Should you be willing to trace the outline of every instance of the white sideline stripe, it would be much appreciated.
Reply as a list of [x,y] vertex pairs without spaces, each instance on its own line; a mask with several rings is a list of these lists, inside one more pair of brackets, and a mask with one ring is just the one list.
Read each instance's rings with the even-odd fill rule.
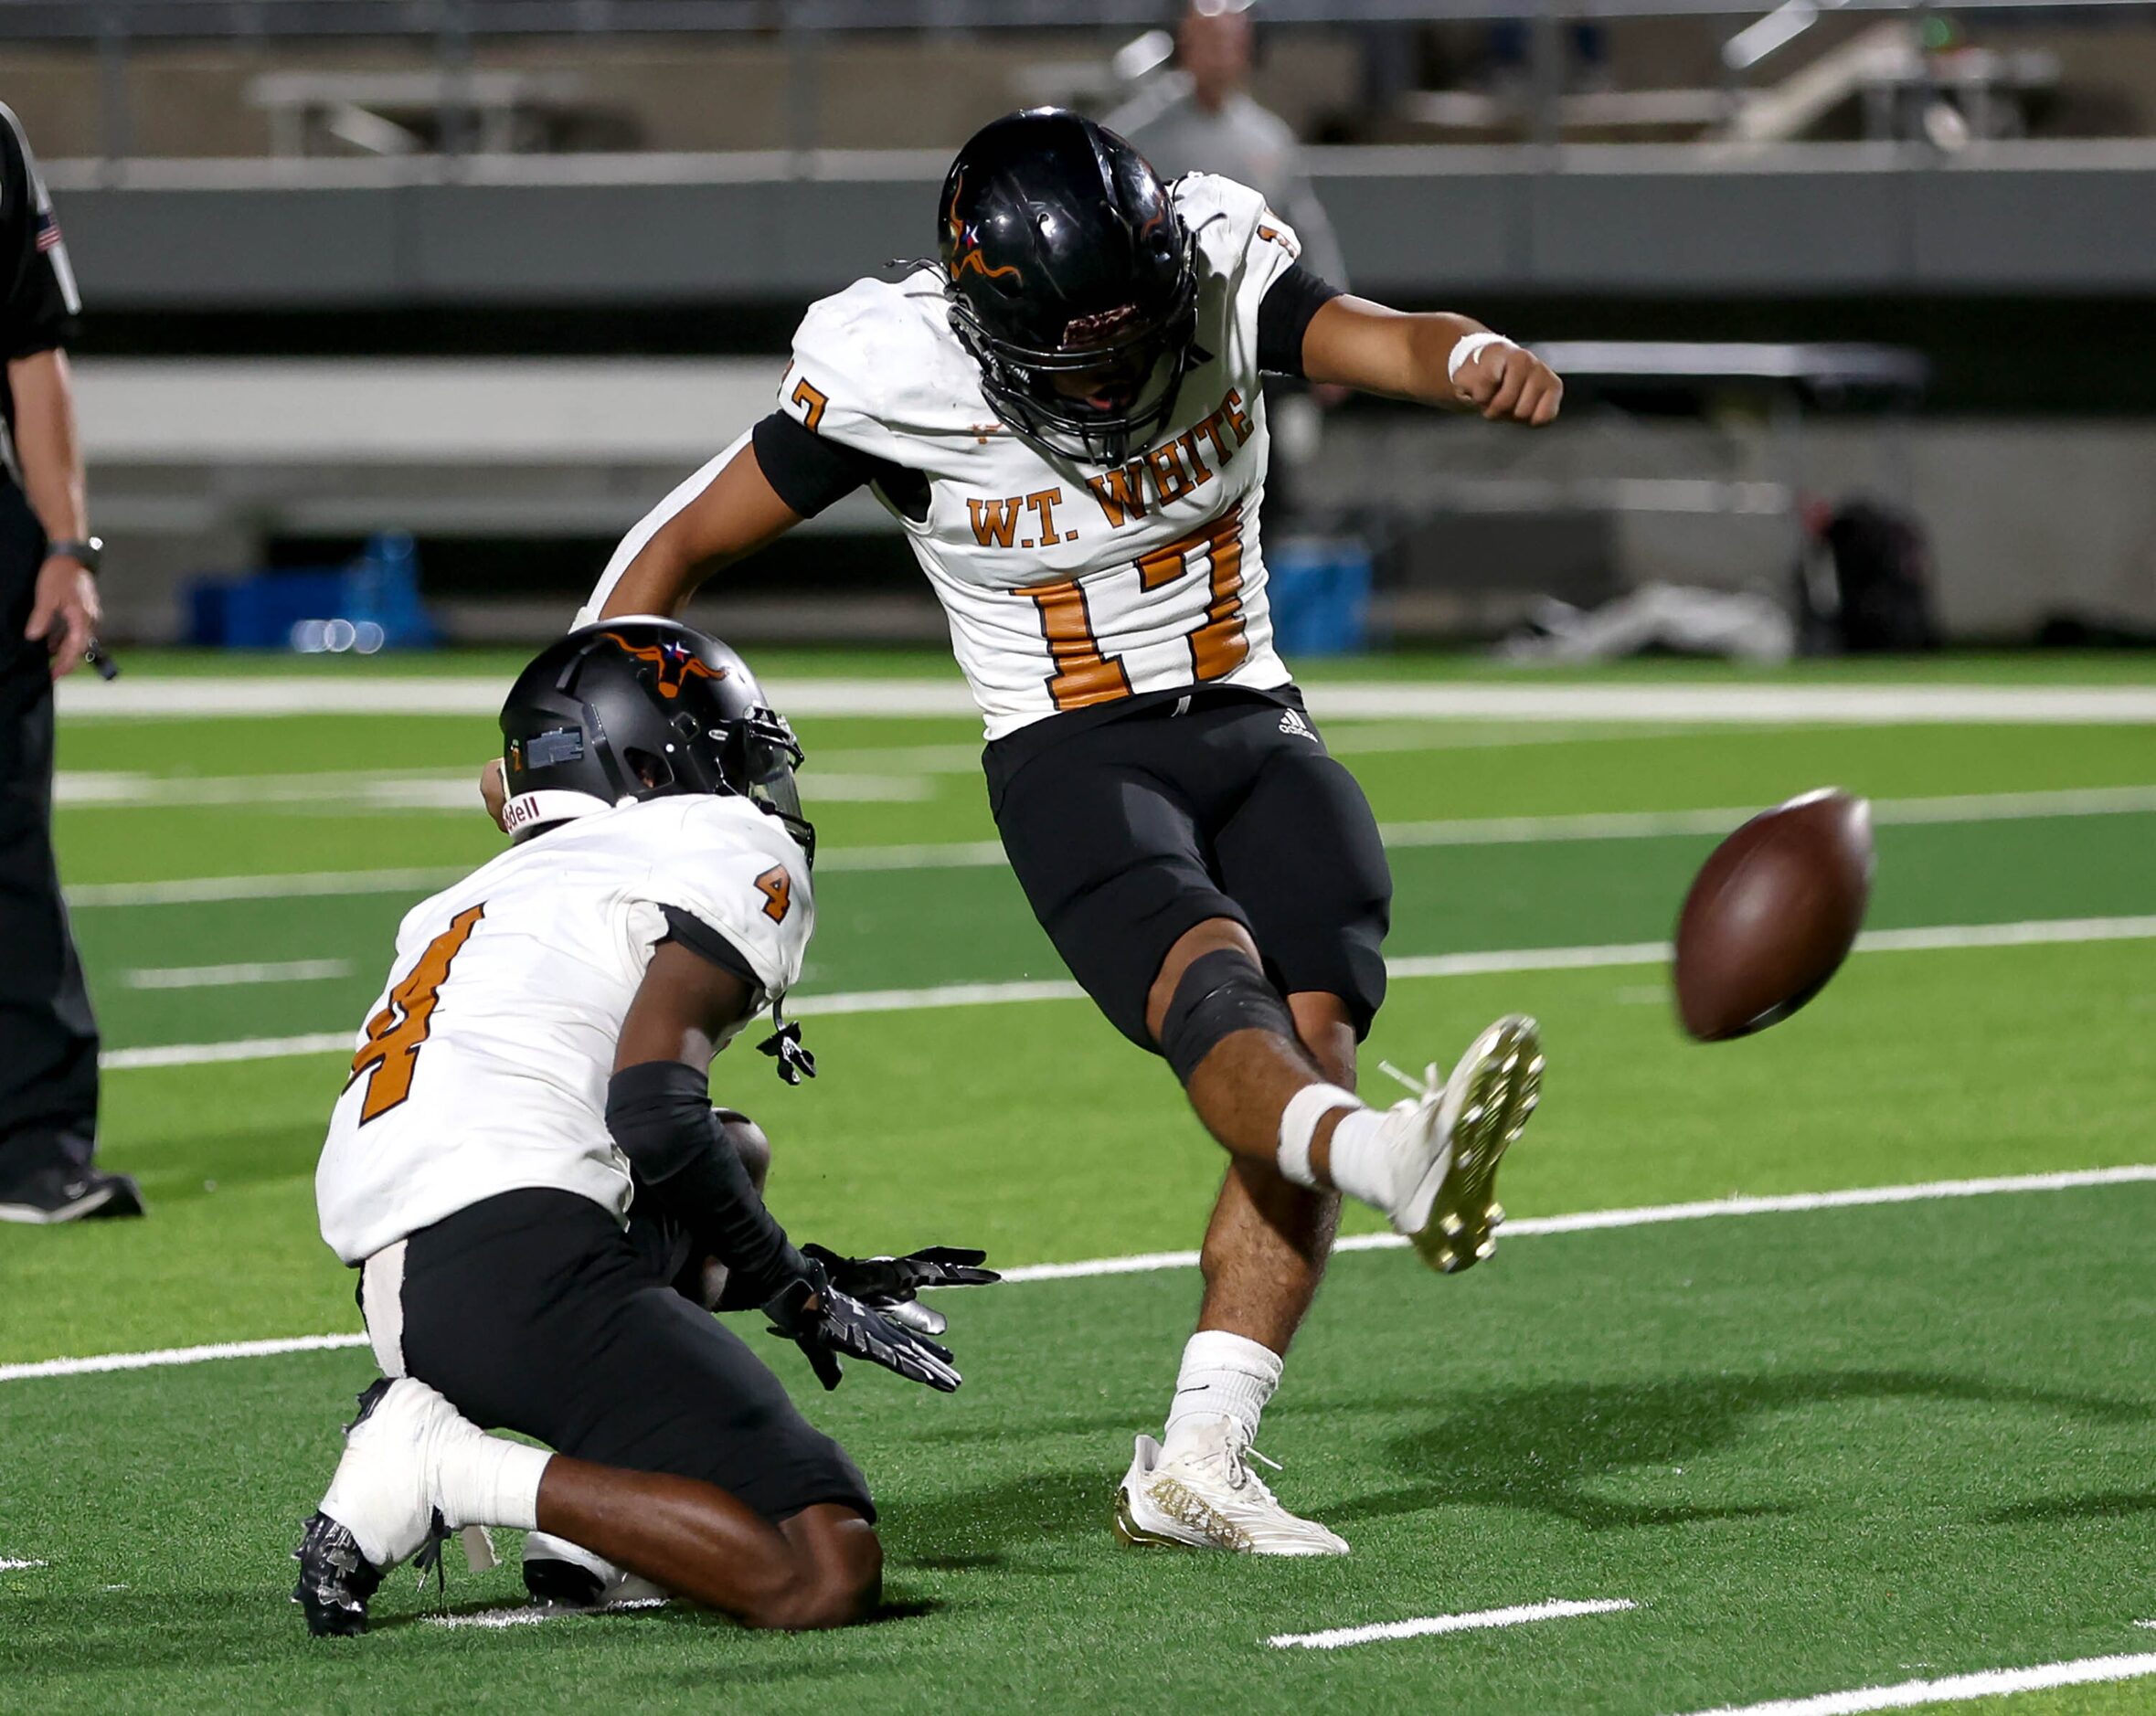
[[0,1557],[0,1571],[9,1571],[30,1570],[47,1567],[49,1563],[43,1560]]
[[1986,1670],[1930,1680],[1922,1680],[1740,1706],[1722,1706],[1693,1716],[1857,1716],[1861,1712],[1906,1709],[2071,1686],[2117,1681],[2156,1675],[2156,1654],[2136,1654],[2079,1659],[2025,1668]]
[[[1576,1213],[1507,1221],[1503,1231],[1509,1237],[1543,1236],[1660,1224],[1724,1216],[1738,1217],[2141,1183],[2156,1183],[2156,1162],[2021,1176],[2003,1176]],[[0,1382],[164,1367],[365,1346],[363,1333],[292,1337],[0,1364]],[[1195,1267],[1200,1255],[1194,1250],[1017,1266],[1002,1272],[1005,1284],[1085,1278]],[[1407,1243],[1396,1234],[1352,1235],[1336,1243],[1338,1253],[1396,1248]]]
[[1637,1605],[1630,1599],[1558,1600],[1532,1605],[1298,1634],[1282,1634],[1270,1637],[1265,1642],[1276,1648],[1331,1649],[1378,1641],[1401,1639],[1464,1631],[1503,1628],[1537,1621],[1589,1615],[1633,1609]]
[[[1705,684],[1684,682],[1593,685],[1554,683],[1525,676],[1513,683],[1317,682],[1307,688],[1321,718],[1492,719],[1528,722],[1650,722],[2017,725],[2156,723],[2156,687],[2044,684]],[[300,675],[251,677],[133,678],[111,684],[71,678],[58,687],[59,714],[66,719],[329,715],[494,715],[504,688],[493,676]],[[801,679],[770,682],[776,700],[794,718],[826,715],[972,715],[977,708],[962,682],[945,679]]]
[[319,980],[350,976],[355,967],[348,959],[313,959],[276,962],[258,962],[186,967],[134,969],[122,973],[122,986],[139,990],[175,990],[278,982]]
[[[1389,846],[1407,848],[1664,837],[1726,832],[1757,812],[1757,806],[1686,810],[1577,814],[1381,823],[1380,835]],[[139,884],[92,884],[67,889],[68,903],[77,908],[433,890],[462,878],[468,870],[442,867],[197,878]],[[2156,784],[2106,788],[1875,800],[1874,821],[1883,825],[1965,823],[2156,811]],[[821,856],[823,870],[857,872],[1003,866],[1007,861],[999,841],[835,848]]]
[[[1866,932],[1856,942],[1856,953],[1958,949],[2156,938],[2156,915],[2025,921],[1996,925],[1943,926]],[[1084,990],[1068,980],[959,984],[807,996],[788,1004],[791,1014],[807,1017],[1079,1000]],[[1387,962],[1388,975],[1398,980],[1653,964],[1671,957],[1666,942],[1638,943],[1403,957]],[[275,1058],[348,1051],[356,1040],[352,1031],[215,1043],[155,1045],[112,1051],[100,1057],[101,1069],[111,1071]]]

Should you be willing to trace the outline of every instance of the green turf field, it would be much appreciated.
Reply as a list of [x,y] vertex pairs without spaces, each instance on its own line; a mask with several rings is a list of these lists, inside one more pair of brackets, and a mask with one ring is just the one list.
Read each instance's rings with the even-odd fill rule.
[[[1343,1531],[1355,1554],[1317,1566],[1119,1552],[1107,1512],[1134,1432],[1156,1428],[1196,1297],[1188,1267],[1025,1280],[951,1304],[966,1390],[946,1400],[868,1372],[806,1408],[855,1450],[885,1507],[893,1617],[844,1636],[772,1639],[674,1611],[492,1627],[521,1593],[513,1570],[452,1574],[445,1603],[396,1578],[365,1641],[311,1644],[288,1604],[290,1545],[335,1459],[335,1430],[370,1367],[355,1350],[292,1352],[86,1374],[22,1373],[47,1361],[357,1330],[349,1280],[313,1232],[313,1155],[345,1058],[311,1043],[357,1027],[411,900],[500,845],[466,795],[491,736],[483,716],[384,712],[319,717],[80,719],[63,731],[60,847],[107,1038],[106,1161],[141,1175],[154,1214],[144,1223],[0,1236],[0,1709],[1418,1709],[1659,1715],[2155,1651],[2156,1488],[2156,1184],[2132,1181],[1577,1229],[1568,1213],[2156,1164],[2156,727],[2134,726],[1327,720],[1322,676],[1312,707],[1367,787],[1394,846],[1396,982],[1365,1065],[1449,1058],[1495,1012],[1536,1012],[1552,1059],[1545,1103],[1503,1186],[1518,1226],[1489,1266],[1439,1281],[1394,1248],[1343,1255],[1265,1426],[1283,1499]],[[796,1234],[845,1248],[976,1242],[1011,1266],[1110,1258],[1195,1246],[1221,1165],[1172,1085],[1078,1001],[1018,999],[1063,974],[993,853],[969,720],[852,715],[802,719],[823,849],[817,941],[801,1000],[824,1077],[788,1093],[759,1057],[721,1060],[715,1092],[762,1118],[779,1148],[771,1202]],[[1872,794],[1880,814],[1875,948],[1790,1024],[1743,1043],[1702,1050],[1677,1037],[1653,951],[1723,812],[1830,781]],[[1798,683],[2146,684],[2145,663],[1939,661],[1909,670],[1803,669]],[[1632,1607],[1317,1650],[1270,1637],[1558,1602]],[[2156,1711],[2152,1677],[1952,1705],[2016,1713]],[[928,658],[787,657],[775,678],[949,676]],[[1694,668],[1567,676],[1565,683],[1777,684],[1777,678]],[[325,674],[501,673],[488,659],[328,664]],[[1491,679],[1483,664],[1388,661],[1341,678]],[[131,662],[141,676],[212,677],[230,662]]]

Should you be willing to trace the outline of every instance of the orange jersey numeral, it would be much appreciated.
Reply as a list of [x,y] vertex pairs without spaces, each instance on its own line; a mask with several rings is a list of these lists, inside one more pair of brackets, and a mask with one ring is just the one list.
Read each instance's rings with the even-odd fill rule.
[[[1210,600],[1199,626],[1190,635],[1194,677],[1201,683],[1220,680],[1239,667],[1249,654],[1243,606],[1243,536],[1239,501],[1207,524],[1136,560],[1142,588],[1149,592],[1190,572],[1190,556],[1202,550],[1208,559]],[[1133,691],[1123,662],[1104,652],[1092,629],[1083,587],[1075,579],[1026,588],[1024,593],[1036,604],[1056,671],[1046,683],[1058,712],[1127,697]]]
[[791,876],[784,865],[777,865],[755,878],[755,885],[765,896],[764,913],[775,922],[783,922],[791,908]]
[[409,973],[390,992],[388,1004],[367,1023],[367,1040],[353,1060],[352,1079],[369,1076],[360,1118],[362,1126],[403,1103],[409,1096],[419,1052],[428,1039],[441,986],[448,979],[450,968],[484,913],[483,904],[458,914],[450,927],[430,943]]
[[803,377],[796,386],[791,397],[792,404],[802,407],[804,426],[812,432],[819,430],[821,422],[828,403],[828,397]]

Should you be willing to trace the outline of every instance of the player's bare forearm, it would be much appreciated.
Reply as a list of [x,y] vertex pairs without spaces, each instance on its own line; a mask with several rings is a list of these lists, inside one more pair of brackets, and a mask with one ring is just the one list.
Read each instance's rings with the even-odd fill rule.
[[15,407],[14,434],[26,494],[49,540],[80,540],[87,535],[86,485],[78,437],[69,368],[64,352],[55,349],[12,360],[6,368]]
[[1345,294],[1322,305],[1310,321],[1303,344],[1304,373],[1308,380],[1455,410],[1478,412],[1487,418],[1539,427],[1555,419],[1561,406],[1563,383],[1543,361],[1470,318],[1451,312],[1403,312]]
[[700,493],[665,521],[632,558],[601,604],[599,618],[610,619],[630,614],[678,617],[699,585],[722,567],[759,550],[802,521],[771,487],[757,460],[753,445],[748,445],[725,465]]

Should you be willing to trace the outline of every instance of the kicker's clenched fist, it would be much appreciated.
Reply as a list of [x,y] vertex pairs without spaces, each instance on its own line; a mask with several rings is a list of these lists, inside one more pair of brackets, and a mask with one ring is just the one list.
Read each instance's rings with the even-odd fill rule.
[[1563,381],[1549,365],[1525,349],[1503,341],[1492,341],[1469,355],[1453,372],[1452,381],[1460,399],[1491,421],[1512,421],[1537,428],[1557,418],[1563,395]]

